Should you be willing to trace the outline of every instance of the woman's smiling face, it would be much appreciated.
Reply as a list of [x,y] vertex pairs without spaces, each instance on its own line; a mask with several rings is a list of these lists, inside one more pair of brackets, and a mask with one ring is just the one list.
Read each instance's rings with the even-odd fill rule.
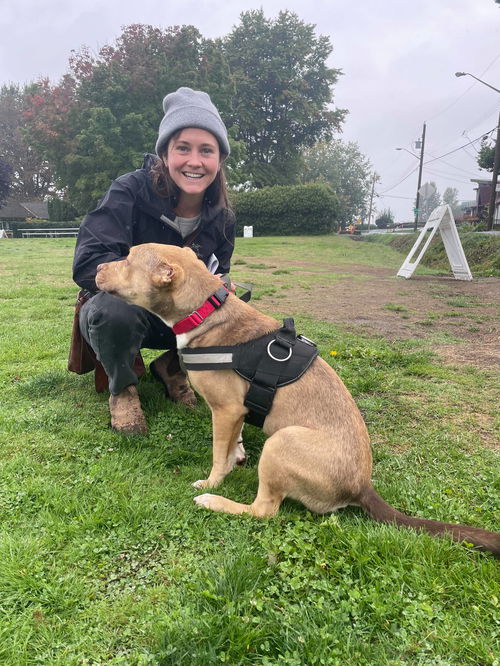
[[169,172],[170,176],[175,183],[186,195],[203,195],[205,191],[216,178],[220,165],[220,151],[217,139],[208,131],[196,128],[185,128],[176,136],[169,141],[167,150],[162,159]]

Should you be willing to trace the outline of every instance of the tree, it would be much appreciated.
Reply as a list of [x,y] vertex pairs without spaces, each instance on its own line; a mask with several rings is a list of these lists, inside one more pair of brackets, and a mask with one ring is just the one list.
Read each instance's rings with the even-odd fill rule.
[[460,205],[458,201],[458,191],[456,188],[448,187],[444,192],[442,199],[442,203],[450,205],[453,214],[455,218],[461,217],[462,211]]
[[31,86],[21,87],[11,84],[2,86],[0,90],[0,155],[12,166],[12,182],[9,195],[19,200],[40,200],[53,189],[53,171],[51,165],[26,137],[26,113],[28,104],[27,100],[31,93]]
[[332,99],[332,88],[341,71],[327,67],[326,62],[333,48],[328,37],[315,35],[314,25],[303,23],[293,12],[281,11],[275,20],[265,18],[263,10],[254,10],[241,13],[239,25],[223,40],[223,49],[233,77],[235,91],[229,123],[236,130],[235,137],[246,144],[247,156],[247,167],[254,185],[258,187],[275,184],[288,184],[297,182],[301,166],[301,149],[314,145],[317,141],[330,139],[334,130],[338,130],[347,111],[329,109]]
[[393,225],[394,221],[394,217],[392,212],[389,208],[383,210],[380,214],[375,220],[375,223],[378,228],[386,228]]
[[11,184],[12,176],[12,167],[8,163],[1,159],[0,160],[0,208],[6,204]]
[[425,183],[422,187],[425,188],[425,185],[430,186],[430,193],[426,196],[420,195],[418,221],[420,226],[425,225],[432,211],[441,204],[441,198],[434,181],[429,183]]
[[55,164],[58,188],[66,194],[68,200],[82,213],[93,207],[116,176],[141,166],[143,152],[154,149],[159,124],[163,114],[161,103],[164,95],[183,85],[207,90],[223,113],[228,113],[232,91],[229,73],[220,46],[215,42],[203,39],[197,29],[192,26],[174,27],[163,30],[145,25],[132,25],[125,28],[113,46],[104,46],[95,58],[86,48],[72,54],[70,61],[70,70],[56,86],[45,80],[38,83],[31,96],[28,116],[31,141]]
[[345,143],[340,139],[333,139],[330,141],[320,142],[310,148],[306,148],[303,153],[304,164],[300,180],[304,184],[310,182],[324,182],[329,184],[339,200],[339,210],[338,219],[343,226],[349,224],[354,218],[366,216],[368,208],[371,188],[372,168],[368,158],[361,153],[358,145],[354,142]]
[[104,46],[95,57],[85,48],[72,53],[68,71],[56,85],[42,79],[32,86],[25,115],[30,147],[54,165],[57,187],[63,197],[84,213],[96,204],[113,179],[121,173],[140,167],[144,150],[153,150],[162,114],[161,101],[164,95],[183,85],[205,90],[211,95],[228,127],[232,150],[226,166],[230,185],[258,185],[297,181],[302,162],[301,150],[321,139],[328,139],[344,118],[345,111],[328,109],[332,99],[331,88],[340,73],[324,64],[331,51],[330,39],[314,35],[314,26],[301,23],[295,14],[283,11],[275,21],[267,21],[261,11],[243,13],[241,24],[226,39],[206,40],[194,26],[171,27],[164,30],[145,25],[127,26],[113,45]]
[[494,165],[495,144],[490,142],[487,137],[483,137],[481,141],[481,147],[479,151],[477,161],[479,168],[491,172],[493,171]]

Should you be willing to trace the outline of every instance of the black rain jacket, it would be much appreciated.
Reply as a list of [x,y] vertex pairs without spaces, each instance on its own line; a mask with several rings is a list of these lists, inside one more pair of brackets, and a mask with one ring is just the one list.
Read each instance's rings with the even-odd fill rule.
[[214,253],[220,263],[216,273],[229,274],[231,256],[234,248],[235,221],[233,212],[221,206],[211,206],[204,202],[200,225],[191,237],[184,240],[178,232],[162,221],[161,216],[175,219],[172,200],[158,195],[151,179],[150,169],[157,157],[147,154],[142,168],[119,177],[114,181],[98,207],[87,215],[81,225],[77,240],[73,265],[73,279],[81,288],[94,292],[98,291],[95,284],[96,269],[99,264],[125,258],[132,246],[150,242],[182,246],[188,245],[205,264]]

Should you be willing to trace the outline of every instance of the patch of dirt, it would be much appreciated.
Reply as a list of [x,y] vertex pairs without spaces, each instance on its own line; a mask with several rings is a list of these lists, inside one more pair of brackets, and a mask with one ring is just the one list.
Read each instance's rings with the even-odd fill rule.
[[[276,294],[262,296],[258,303],[259,308],[288,315],[307,313],[320,320],[340,324],[348,330],[365,332],[370,335],[378,335],[391,340],[434,337],[434,349],[445,361],[456,365],[464,363],[487,369],[500,369],[500,278],[476,278],[470,282],[454,280],[453,276],[419,275],[406,279],[397,277],[393,268],[363,267],[363,276],[359,275],[357,265],[342,265],[337,267],[342,276],[332,280],[324,280],[318,273],[318,265],[309,264],[311,271],[310,290],[298,284]],[[300,268],[302,276],[309,271],[305,261],[289,262]],[[269,276],[271,285],[276,279],[270,272]]]

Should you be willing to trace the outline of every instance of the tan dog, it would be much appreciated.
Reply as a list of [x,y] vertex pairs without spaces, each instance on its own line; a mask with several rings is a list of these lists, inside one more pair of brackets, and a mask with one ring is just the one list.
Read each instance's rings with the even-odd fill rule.
[[[285,497],[297,499],[313,512],[326,513],[348,505],[358,505],[375,520],[425,530],[434,535],[450,534],[456,541],[465,541],[500,555],[500,534],[477,528],[409,517],[392,508],[376,492],[371,484],[372,460],[368,432],[355,402],[335,372],[325,361],[318,357],[307,371],[295,382],[278,389],[272,408],[264,423],[263,430],[269,437],[264,445],[258,467],[259,483],[257,496],[251,505],[243,504],[212,494],[204,494],[194,498],[198,504],[213,510],[239,514],[245,512],[260,517],[275,515]],[[126,260],[100,265],[96,280],[98,288],[155,313],[170,327],[190,314],[221,286],[219,278],[211,274],[190,249],[157,244],[146,244],[132,248]],[[196,488],[215,488],[232,469],[238,456],[237,441],[247,409],[243,404],[249,384],[232,370],[204,370],[189,372],[189,379],[211,408],[213,423],[213,465],[208,479],[194,482]],[[194,329],[177,337],[179,349],[235,344],[260,337],[280,327],[277,322],[230,294],[225,303]]]

